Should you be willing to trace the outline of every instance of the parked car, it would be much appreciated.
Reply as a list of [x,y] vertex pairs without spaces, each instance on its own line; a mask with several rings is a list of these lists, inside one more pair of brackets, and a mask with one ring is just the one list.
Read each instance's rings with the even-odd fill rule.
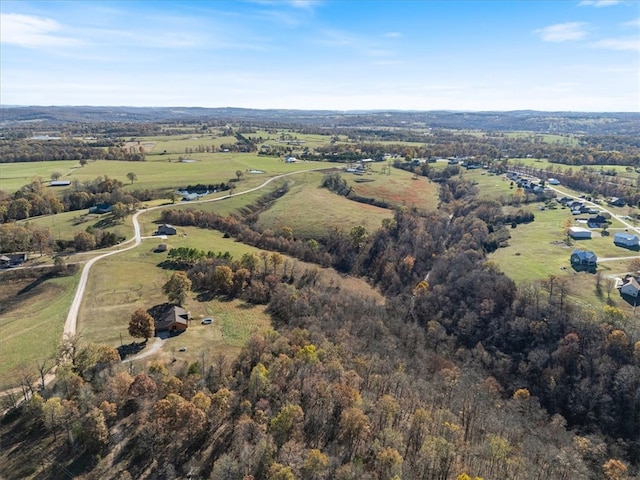
[[209,325],[212,324],[213,320],[213,319],[209,317],[205,317],[201,322],[201,324],[205,325]]

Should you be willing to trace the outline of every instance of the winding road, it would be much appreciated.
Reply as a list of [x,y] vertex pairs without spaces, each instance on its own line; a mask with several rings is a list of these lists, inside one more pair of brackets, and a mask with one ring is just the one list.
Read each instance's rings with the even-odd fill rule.
[[[132,218],[134,229],[134,236],[120,245],[125,245],[131,242],[131,245],[96,256],[87,262],[84,266],[76,291],[74,298],[65,321],[63,333],[63,341],[73,337],[76,333],[78,315],[92,266],[101,259],[137,248],[142,242],[141,229],[138,220],[139,215],[152,211],[171,207],[175,204],[167,204],[136,211]],[[286,173],[272,177],[256,187],[233,194],[233,196],[238,196],[254,192],[263,188],[275,181],[293,175],[315,171],[330,170],[336,167],[323,167]],[[231,195],[220,197],[189,202],[189,204],[208,203],[228,199]],[[48,379],[48,384],[54,377],[52,374]]]

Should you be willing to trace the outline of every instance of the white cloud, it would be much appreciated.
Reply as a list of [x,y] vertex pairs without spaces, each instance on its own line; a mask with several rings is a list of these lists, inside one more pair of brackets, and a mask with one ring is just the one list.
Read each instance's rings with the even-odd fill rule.
[[57,35],[56,32],[62,30],[62,26],[53,19],[20,14],[8,13],[0,14],[0,42],[6,44],[11,44],[29,48],[46,47],[54,47],[78,45],[83,42],[73,38]]
[[584,0],[580,1],[579,6],[592,6],[597,8],[604,7],[612,6],[621,3],[621,0]]
[[250,3],[261,5],[278,7],[289,6],[294,8],[305,9],[312,9],[317,6],[321,5],[321,1],[317,0],[289,0],[285,1],[279,0],[246,0]]
[[583,39],[587,34],[587,29],[586,31],[587,24],[583,22],[568,22],[564,23],[554,24],[535,31],[543,41],[552,42],[557,42],[555,43],[577,40]]
[[635,19],[621,24],[624,27],[629,27],[633,28],[636,27],[636,28],[640,27],[640,17]]
[[387,32],[383,35],[386,37],[393,38],[397,38],[402,37],[402,33],[398,32]]
[[293,6],[297,8],[308,8],[306,9],[312,8],[319,5],[321,3],[317,0],[291,0],[290,3]]
[[608,38],[597,41],[591,44],[593,47],[599,48],[622,51],[627,50],[636,51],[640,52],[640,38],[636,37],[627,37],[623,38]]

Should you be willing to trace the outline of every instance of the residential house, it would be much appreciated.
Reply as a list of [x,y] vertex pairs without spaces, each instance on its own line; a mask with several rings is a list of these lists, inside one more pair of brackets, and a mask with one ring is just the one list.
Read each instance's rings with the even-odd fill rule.
[[636,248],[640,247],[640,238],[636,235],[628,233],[618,232],[620,233],[615,233],[613,241],[615,245],[628,248]]
[[176,333],[180,331],[185,331],[188,327],[189,320],[191,319],[190,312],[179,306],[171,306],[162,316],[159,320],[155,320],[155,331],[158,332],[167,331],[171,333]]
[[620,293],[632,297],[637,298],[640,293],[640,284],[635,277],[628,277],[624,282],[620,289]]
[[598,216],[588,218],[587,223],[588,227],[591,228],[601,228],[605,225],[607,224],[607,220],[604,216],[600,215],[596,215]]
[[575,227],[570,227],[568,230],[568,235],[572,238],[577,240],[578,239],[591,239],[592,234],[591,230],[585,228],[579,227],[573,226]]
[[164,224],[159,227],[158,228],[156,234],[159,235],[176,235],[177,233],[177,229],[171,225],[167,224]]
[[597,257],[595,253],[591,251],[581,250],[576,249],[572,253],[570,258],[571,264],[575,267],[595,267],[597,264]]
[[549,178],[548,181],[549,184],[552,185],[559,185],[560,183],[560,181],[554,178]]
[[608,201],[607,203],[610,205],[614,206],[621,207],[625,206],[626,203],[624,199],[617,197],[611,197]]

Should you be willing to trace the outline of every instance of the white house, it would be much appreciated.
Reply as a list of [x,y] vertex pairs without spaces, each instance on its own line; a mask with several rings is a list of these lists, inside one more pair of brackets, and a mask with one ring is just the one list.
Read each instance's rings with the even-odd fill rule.
[[592,235],[592,234],[591,230],[585,228],[579,227],[573,226],[575,227],[570,227],[568,230],[568,234],[571,238],[576,239],[591,239]]
[[560,181],[554,178],[549,178],[548,181],[549,184],[552,185],[559,185],[560,183]]
[[620,233],[615,233],[613,241],[615,245],[630,248],[636,247],[640,246],[640,236],[631,234],[619,232]]
[[626,295],[633,297],[638,297],[640,290],[640,285],[635,277],[631,277],[627,279],[620,289],[620,293]]

